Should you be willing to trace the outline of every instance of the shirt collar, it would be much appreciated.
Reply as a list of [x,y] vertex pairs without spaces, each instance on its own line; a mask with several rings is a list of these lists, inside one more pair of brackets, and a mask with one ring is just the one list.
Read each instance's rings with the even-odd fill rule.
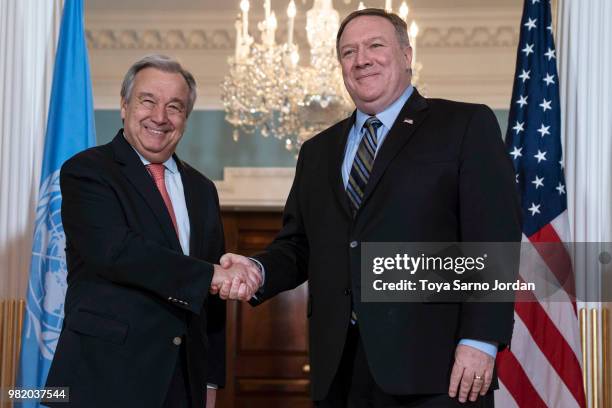
[[[167,170],[174,174],[178,171],[178,168],[173,156],[170,156],[168,160],[166,160],[163,164]],[[136,153],[145,167],[150,164],[152,163],[145,158],[131,145],[130,145],[132,148]],[[124,139],[125,138],[125,134],[123,134]]]
[[[413,92],[415,88],[410,84],[401,95],[390,105],[384,110],[376,115],[376,116],[387,130],[391,128],[402,108]],[[365,121],[371,116],[357,109],[356,114],[355,125],[357,130],[362,130]]]

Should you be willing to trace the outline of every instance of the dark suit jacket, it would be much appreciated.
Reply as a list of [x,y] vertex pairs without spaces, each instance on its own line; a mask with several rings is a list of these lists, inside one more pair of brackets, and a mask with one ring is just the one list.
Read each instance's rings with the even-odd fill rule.
[[[416,89],[403,108],[378,153],[360,210],[352,217],[342,180],[341,169],[347,137],[354,120],[354,115],[317,135],[303,145],[298,160],[295,177],[284,212],[283,229],[264,253],[256,257],[265,267],[267,275],[260,302],[309,280],[309,304],[308,308],[312,394],[315,401],[324,398],[337,369],[349,324],[352,300],[359,319],[361,337],[372,374],[385,393],[398,394],[447,393],[457,342],[463,338],[498,342],[502,347],[510,342],[513,323],[513,305],[484,303],[361,303],[359,242],[444,242],[521,241],[520,212],[512,165],[505,151],[496,117],[486,106],[423,98]],[[406,123],[403,119],[412,119],[413,124]]]
[[[174,155],[181,175],[190,222],[190,256],[183,255],[180,244],[161,196],[137,154],[127,142],[120,131],[111,143],[81,152],[66,162],[61,169],[62,220],[66,235],[66,250],[68,270],[64,325],[47,381],[47,386],[69,386],[71,407],[159,407],[163,403],[181,347],[185,348],[194,407],[203,407],[207,382],[223,385],[225,373],[225,304],[217,298],[207,297],[214,267],[225,250],[217,193],[213,183]],[[182,337],[182,346],[177,346],[175,338]]]

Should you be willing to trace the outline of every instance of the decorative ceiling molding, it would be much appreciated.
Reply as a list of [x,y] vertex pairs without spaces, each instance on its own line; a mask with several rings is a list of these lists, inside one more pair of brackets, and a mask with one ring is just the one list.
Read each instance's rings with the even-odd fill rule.
[[235,39],[231,38],[228,30],[215,29],[207,32],[203,30],[183,30],[179,29],[161,30],[143,30],[139,31],[131,29],[103,29],[99,30],[85,30],[89,49],[103,49],[150,49],[175,50],[179,49],[190,50],[232,50]]
[[449,26],[451,27],[429,27],[425,29],[422,35],[419,39],[419,46],[424,48],[459,47],[515,47],[519,37],[519,28],[505,25],[500,26],[492,27],[477,26],[471,27]]
[[[180,28],[166,29],[144,29],[140,30],[116,28],[117,29],[86,29],[86,35],[89,48],[95,50],[101,49],[112,50],[132,49],[187,50],[225,50],[232,51],[235,44],[235,31],[227,29],[184,29]],[[499,26],[463,26],[431,27],[425,28],[419,39],[419,47],[426,48],[457,47],[514,47],[518,41],[519,29],[505,24]],[[303,48],[305,44],[305,36],[297,36],[295,38]]]

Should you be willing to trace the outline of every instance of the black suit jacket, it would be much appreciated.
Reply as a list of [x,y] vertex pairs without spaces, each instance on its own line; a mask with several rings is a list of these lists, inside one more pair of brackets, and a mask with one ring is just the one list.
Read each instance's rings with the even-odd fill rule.
[[193,406],[203,407],[207,382],[223,385],[225,373],[225,304],[217,298],[207,297],[214,266],[224,251],[224,239],[216,190],[213,183],[174,155],[181,175],[190,222],[190,256],[183,255],[178,238],[160,194],[137,154],[127,142],[120,131],[111,143],[81,152],[66,162],[61,169],[62,220],[66,235],[66,250],[68,270],[64,325],[47,381],[47,386],[69,386],[71,407],[159,407],[163,403],[181,347],[185,347]]
[[447,393],[457,342],[463,338],[498,342],[502,348],[509,343],[513,324],[513,305],[484,303],[361,303],[359,242],[444,242],[521,241],[520,212],[512,165],[505,151],[496,118],[486,106],[424,98],[415,90],[401,111],[377,155],[360,210],[352,217],[342,179],[341,170],[348,133],[354,121],[354,115],[319,134],[303,145],[298,160],[294,182],[285,208],[282,231],[264,253],[256,257],[266,268],[266,280],[259,301],[266,300],[281,291],[295,287],[305,281],[309,281],[309,304],[308,308],[312,394],[315,401],[324,398],[338,367],[349,323],[352,300],[359,319],[361,337],[372,374],[384,391],[391,394]]

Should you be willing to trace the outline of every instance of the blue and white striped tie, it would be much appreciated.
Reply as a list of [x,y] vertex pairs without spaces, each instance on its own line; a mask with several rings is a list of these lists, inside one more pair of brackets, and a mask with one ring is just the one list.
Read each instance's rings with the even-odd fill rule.
[[[361,205],[365,191],[372,169],[377,147],[377,137],[376,130],[383,124],[374,116],[368,118],[363,126],[364,134],[361,141],[354,159],[346,189],[354,217]],[[357,321],[357,316],[353,308],[351,312],[351,323],[354,325]]]
[[374,116],[368,118],[363,126],[364,134],[361,141],[354,159],[346,189],[354,216],[360,207],[372,169],[377,147],[377,137],[376,130],[383,124]]

